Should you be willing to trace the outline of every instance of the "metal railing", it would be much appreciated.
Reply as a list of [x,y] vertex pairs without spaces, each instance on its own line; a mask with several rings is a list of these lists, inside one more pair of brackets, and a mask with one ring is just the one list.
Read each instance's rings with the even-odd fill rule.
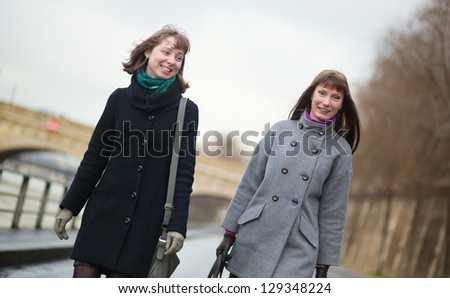
[[[12,214],[12,218],[10,227],[13,229],[19,229],[21,225],[21,219],[23,214],[33,215],[35,218],[34,229],[42,229],[45,216],[50,216],[55,217],[60,208],[56,207],[50,210],[49,205],[50,202],[57,206],[62,199],[69,186],[66,182],[53,180],[42,176],[27,174],[16,170],[4,168],[0,168],[0,195],[2,204],[0,206],[0,216],[7,214]],[[30,183],[37,180],[39,184],[43,185],[43,190],[31,189]],[[51,194],[51,188],[57,186],[63,190],[60,195]],[[33,202],[35,208],[25,208],[26,204]],[[75,217],[72,221],[72,228],[75,228]],[[12,183],[6,176],[15,178]]]

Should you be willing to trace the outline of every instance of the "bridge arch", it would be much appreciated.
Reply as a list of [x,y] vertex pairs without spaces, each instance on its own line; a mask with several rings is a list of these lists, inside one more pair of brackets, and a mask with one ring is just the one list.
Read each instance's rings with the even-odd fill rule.
[[0,140],[0,157],[10,155],[19,152],[38,150],[62,152],[81,160],[93,130],[93,128],[88,126],[76,123],[63,118],[54,116],[6,103],[0,102]]
[[26,152],[53,152],[68,155],[76,159],[79,159],[79,153],[74,150],[65,149],[55,145],[43,143],[42,141],[29,140],[23,139],[25,140],[14,139],[8,140],[4,140],[7,145],[2,146],[0,153],[0,163],[8,159]]

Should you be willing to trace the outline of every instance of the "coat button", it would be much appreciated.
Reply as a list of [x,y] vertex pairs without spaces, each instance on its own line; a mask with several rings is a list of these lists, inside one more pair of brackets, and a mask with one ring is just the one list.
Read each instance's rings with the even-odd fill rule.
[[143,166],[142,165],[138,165],[137,167],[137,171],[140,172],[143,170]]
[[287,174],[288,173],[288,169],[286,168],[284,168],[281,170],[283,174]]
[[152,121],[155,117],[153,114],[149,114],[151,115],[148,115],[147,119],[148,117],[148,120]]
[[292,140],[294,141],[291,141],[290,145],[293,147],[296,147],[298,143],[296,140]]
[[316,154],[320,151],[316,148],[312,148],[311,151],[311,153]]
[[318,134],[321,136],[323,136],[325,133],[326,132],[322,129],[318,131]]
[[278,201],[279,199],[280,198],[276,195],[272,196],[272,198],[273,201]]
[[305,181],[309,180],[309,176],[305,174],[305,175],[302,176],[303,181]]
[[127,217],[124,219],[124,223],[126,224],[129,224],[131,222],[131,218]]
[[303,123],[299,123],[298,125],[299,129],[302,129],[303,127]]
[[131,198],[136,198],[137,196],[137,192],[132,192],[131,194]]
[[292,199],[292,203],[296,205],[299,203],[298,199],[294,199],[296,198]]

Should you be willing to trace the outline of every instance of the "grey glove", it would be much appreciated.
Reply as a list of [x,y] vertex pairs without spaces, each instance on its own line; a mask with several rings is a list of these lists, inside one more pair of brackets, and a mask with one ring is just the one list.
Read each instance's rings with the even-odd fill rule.
[[164,254],[167,255],[173,254],[178,252],[179,251],[180,251],[183,246],[184,242],[184,237],[181,233],[173,231],[169,231],[167,234],[166,242],[166,246],[165,248],[166,250]]
[[66,208],[64,208],[59,214],[56,218],[54,229],[58,237],[62,240],[62,239],[66,239],[66,241],[69,237],[65,228],[67,223],[71,220],[73,216],[73,212],[70,210]]

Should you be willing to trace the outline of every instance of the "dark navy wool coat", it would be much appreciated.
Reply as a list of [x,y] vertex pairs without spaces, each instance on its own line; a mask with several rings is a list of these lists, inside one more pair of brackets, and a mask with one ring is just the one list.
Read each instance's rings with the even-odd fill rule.
[[[73,181],[60,206],[71,210],[76,217],[85,205],[85,209],[72,253],[71,258],[95,264],[107,269],[129,274],[136,277],[146,277],[154,250],[161,232],[169,173],[174,130],[181,93],[176,80],[162,95],[146,95],[136,82],[134,75],[129,87],[116,89],[110,96],[103,113],[95,128],[90,142]],[[183,130],[174,201],[174,209],[168,229],[186,235],[189,202],[194,177],[195,157],[195,143],[198,125],[198,107],[188,99]]]

